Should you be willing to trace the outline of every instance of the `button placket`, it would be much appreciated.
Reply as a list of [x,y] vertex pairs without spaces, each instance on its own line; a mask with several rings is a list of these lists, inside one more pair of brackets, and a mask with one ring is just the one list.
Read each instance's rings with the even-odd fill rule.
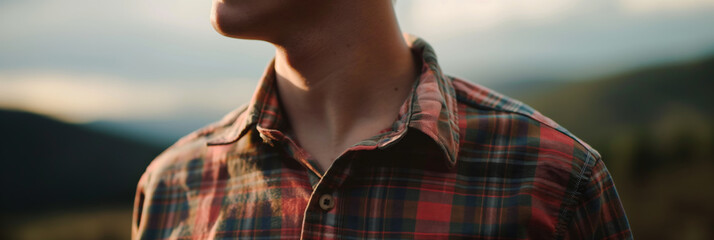
[[339,188],[345,180],[346,163],[344,158],[348,158],[353,161],[356,157],[352,155],[344,155],[337,159],[313,187],[314,189],[307,207],[305,211],[305,215],[303,219],[303,228],[301,234],[301,239],[309,239],[316,236],[320,236],[325,233],[324,231],[330,232],[331,230],[323,228],[315,228],[320,225],[327,226],[337,226],[339,216],[339,212],[330,212],[335,210],[338,204],[337,202],[340,195]]

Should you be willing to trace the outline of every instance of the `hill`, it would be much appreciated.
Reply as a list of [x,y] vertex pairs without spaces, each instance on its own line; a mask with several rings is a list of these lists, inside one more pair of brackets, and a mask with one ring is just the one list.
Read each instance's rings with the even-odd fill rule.
[[0,206],[0,211],[3,215],[12,214],[23,214],[76,207],[116,205],[129,206],[133,200],[136,184],[141,174],[150,161],[161,152],[162,148],[133,140],[95,131],[82,127],[65,123],[39,115],[18,111],[0,110],[0,157],[4,166],[0,169],[0,177],[4,185]]

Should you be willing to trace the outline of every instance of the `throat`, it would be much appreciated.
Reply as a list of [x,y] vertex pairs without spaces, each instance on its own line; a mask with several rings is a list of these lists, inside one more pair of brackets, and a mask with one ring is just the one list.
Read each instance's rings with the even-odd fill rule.
[[277,46],[274,66],[277,88],[282,107],[287,116],[294,138],[300,147],[312,157],[322,170],[327,170],[338,157],[352,146],[376,135],[384,129],[392,126],[409,95],[421,68],[421,58],[415,58],[411,50],[397,29],[390,33],[377,36],[365,35],[358,41],[349,38],[338,41],[332,39],[321,41],[322,45],[315,46],[313,41],[293,43],[285,46]]
[[328,170],[329,168],[338,158],[352,147],[363,141],[374,137],[387,129],[391,129],[391,126],[396,118],[396,113],[393,118],[382,117],[381,119],[372,119],[372,121],[362,121],[352,125],[352,131],[341,134],[334,134],[328,126],[315,123],[311,126],[295,127],[292,133],[298,146],[308,153],[312,161],[314,161],[323,172]]

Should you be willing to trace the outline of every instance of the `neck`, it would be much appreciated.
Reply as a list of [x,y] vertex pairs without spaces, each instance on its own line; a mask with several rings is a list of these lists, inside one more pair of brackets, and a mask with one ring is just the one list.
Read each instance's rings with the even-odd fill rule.
[[[324,16],[320,22],[310,26],[310,30],[301,31],[285,41],[275,41],[276,50],[275,67],[278,89],[283,107],[289,119],[297,139],[309,153],[322,162],[332,160],[347,147],[359,141],[374,135],[391,124],[396,118],[400,107],[406,99],[416,76],[416,69],[410,50],[402,36],[389,1],[375,1],[388,6],[365,9],[356,4],[331,11],[336,16]],[[324,146],[319,149],[312,149],[307,145]],[[330,153],[315,154],[323,149]]]

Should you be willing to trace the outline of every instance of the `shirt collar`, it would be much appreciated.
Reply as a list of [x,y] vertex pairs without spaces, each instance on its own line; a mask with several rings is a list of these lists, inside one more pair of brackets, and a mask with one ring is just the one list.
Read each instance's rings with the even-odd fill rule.
[[[459,148],[459,133],[457,103],[455,95],[455,91],[450,78],[443,73],[439,65],[434,51],[430,45],[420,38],[405,34],[405,38],[414,54],[422,59],[421,73],[412,89],[412,92],[401,108],[397,121],[393,124],[392,131],[380,135],[374,139],[373,144],[362,149],[377,148],[385,148],[393,144],[405,135],[408,129],[414,129],[420,131],[430,137],[442,150],[449,166],[455,165]],[[223,145],[236,142],[254,126],[261,132],[261,137],[265,139],[272,137],[263,135],[283,129],[285,122],[279,102],[275,81],[274,60],[272,60],[266,69],[250,102],[242,116],[237,118],[230,129],[208,140],[208,145]]]

